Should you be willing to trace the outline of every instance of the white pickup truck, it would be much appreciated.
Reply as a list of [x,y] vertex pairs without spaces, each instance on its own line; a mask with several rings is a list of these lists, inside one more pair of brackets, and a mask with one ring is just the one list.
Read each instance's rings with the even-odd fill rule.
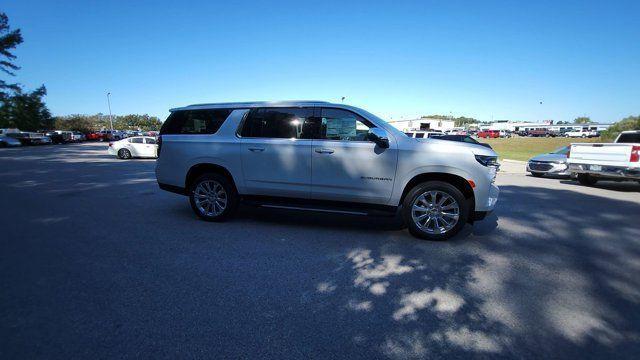
[[596,137],[599,135],[597,131],[587,130],[580,130],[576,131],[569,131],[564,133],[565,138],[566,137],[579,138],[587,138]]
[[618,180],[627,180],[640,181],[640,130],[636,131],[624,131],[617,137],[614,143],[577,143],[571,144],[570,154],[567,160],[569,167],[569,171],[577,176],[578,181],[583,185],[594,185],[599,179]]

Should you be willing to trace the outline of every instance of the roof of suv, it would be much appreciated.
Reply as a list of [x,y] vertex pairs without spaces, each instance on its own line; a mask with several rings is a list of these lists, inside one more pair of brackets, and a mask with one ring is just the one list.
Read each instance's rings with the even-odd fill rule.
[[192,104],[187,106],[170,109],[170,111],[194,109],[221,108],[243,108],[266,107],[304,106],[323,106],[329,105],[342,107],[344,104],[333,104],[325,101],[305,100],[292,100],[290,101],[266,101],[244,102],[236,102],[214,103]]

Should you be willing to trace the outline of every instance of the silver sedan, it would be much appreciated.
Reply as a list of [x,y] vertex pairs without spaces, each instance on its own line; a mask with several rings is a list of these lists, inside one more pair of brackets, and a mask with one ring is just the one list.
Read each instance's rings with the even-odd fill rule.
[[538,155],[528,160],[526,167],[526,171],[531,173],[534,177],[541,177],[545,175],[568,176],[570,175],[567,163],[567,159],[570,147],[568,146],[564,146],[552,152]]

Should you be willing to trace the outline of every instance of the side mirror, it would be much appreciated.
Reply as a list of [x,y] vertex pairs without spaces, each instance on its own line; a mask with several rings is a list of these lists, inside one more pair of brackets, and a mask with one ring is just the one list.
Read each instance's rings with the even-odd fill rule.
[[379,147],[384,148],[389,148],[389,142],[388,135],[385,130],[384,130],[380,128],[370,128],[368,132],[368,139],[371,141],[375,142]]

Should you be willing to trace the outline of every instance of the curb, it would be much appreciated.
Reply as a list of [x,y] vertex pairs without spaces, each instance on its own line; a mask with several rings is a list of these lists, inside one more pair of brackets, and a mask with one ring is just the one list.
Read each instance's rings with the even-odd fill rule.
[[523,165],[527,163],[526,161],[514,160],[508,159],[504,159],[501,161],[505,162],[517,164],[523,164]]

